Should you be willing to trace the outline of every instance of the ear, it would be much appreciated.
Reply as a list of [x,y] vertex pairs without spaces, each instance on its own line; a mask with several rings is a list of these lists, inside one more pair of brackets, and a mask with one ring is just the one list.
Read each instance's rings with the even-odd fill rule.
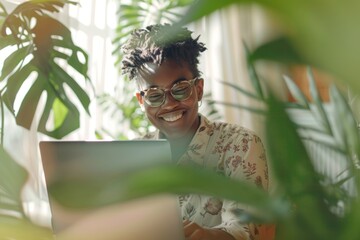
[[144,109],[144,103],[143,98],[140,93],[141,92],[136,92],[136,97],[140,106],[143,111]]
[[203,95],[204,79],[200,78],[202,79],[199,79],[196,85],[196,89],[198,98],[198,101],[201,101],[203,96]]
[[136,92],[136,97],[140,105],[143,105],[143,99],[140,92]]

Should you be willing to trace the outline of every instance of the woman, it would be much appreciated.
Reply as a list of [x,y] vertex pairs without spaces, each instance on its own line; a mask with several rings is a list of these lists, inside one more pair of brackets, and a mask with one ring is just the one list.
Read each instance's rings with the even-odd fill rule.
[[[203,96],[204,79],[201,78],[198,68],[198,58],[202,52],[206,50],[204,44],[198,41],[199,37],[192,39],[190,31],[184,28],[174,32],[171,25],[150,25],[144,29],[135,30],[123,47],[123,73],[128,74],[129,78],[135,80],[139,90],[136,94],[138,101],[151,123],[157,128],[156,132],[147,137],[155,139],[164,138],[170,142],[173,160],[178,164],[198,166],[212,169],[217,172],[235,179],[245,180],[266,190],[268,186],[268,170],[265,152],[260,138],[251,131],[240,126],[218,122],[212,122],[198,112],[198,105]],[[186,239],[194,240],[199,239],[234,240],[259,238],[259,231],[258,226],[242,222],[235,214],[249,209],[241,204],[208,196],[192,194],[180,197]]]

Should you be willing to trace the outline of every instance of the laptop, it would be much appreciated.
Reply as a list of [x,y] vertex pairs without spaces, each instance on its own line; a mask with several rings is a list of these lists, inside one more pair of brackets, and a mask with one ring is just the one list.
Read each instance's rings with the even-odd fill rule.
[[[51,223],[54,233],[61,239],[128,239],[168,240],[169,239],[180,240],[184,239],[180,210],[176,196],[166,194],[146,197],[99,208],[81,209],[67,208],[56,202],[48,190],[51,213]],[[171,155],[169,143],[165,140],[140,140],[118,141],[59,141],[41,141],[39,145],[47,189],[53,184],[63,180],[70,181],[74,180],[101,179],[106,176],[125,176],[134,172],[163,163],[171,163]],[[70,200],[76,200],[76,194],[72,196],[65,195]]]

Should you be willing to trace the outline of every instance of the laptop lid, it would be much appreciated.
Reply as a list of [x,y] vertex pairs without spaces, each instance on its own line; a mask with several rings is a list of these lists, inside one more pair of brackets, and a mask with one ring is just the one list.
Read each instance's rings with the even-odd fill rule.
[[[89,176],[99,178],[113,174],[119,175],[126,174],[162,163],[169,163],[171,160],[171,155],[169,143],[165,140],[133,140],[129,141],[44,141],[40,142],[40,150],[47,187],[54,181],[64,179],[68,180],[75,179],[87,179]],[[76,225],[89,218],[100,209],[82,210],[67,209],[54,201],[50,195],[49,200],[52,217],[52,226],[55,233],[58,233]],[[166,206],[174,206],[167,210],[173,213],[168,216],[173,218],[172,220],[168,219],[168,223],[177,223],[177,226],[162,226],[165,227],[177,229],[182,232],[181,218],[177,204],[169,204]],[[154,220],[151,224],[155,224]]]

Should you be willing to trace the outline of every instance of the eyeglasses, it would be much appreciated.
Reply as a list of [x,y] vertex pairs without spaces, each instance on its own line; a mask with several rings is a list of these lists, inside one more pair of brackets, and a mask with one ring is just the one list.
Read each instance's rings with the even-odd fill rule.
[[162,105],[165,101],[166,96],[166,92],[169,91],[173,98],[178,101],[182,101],[186,100],[191,96],[192,92],[192,87],[196,82],[198,79],[196,76],[196,78],[189,80],[184,80],[176,83],[169,89],[163,89],[156,87],[150,88],[139,92],[142,97],[144,97],[145,101],[149,106],[154,107],[158,107]]

